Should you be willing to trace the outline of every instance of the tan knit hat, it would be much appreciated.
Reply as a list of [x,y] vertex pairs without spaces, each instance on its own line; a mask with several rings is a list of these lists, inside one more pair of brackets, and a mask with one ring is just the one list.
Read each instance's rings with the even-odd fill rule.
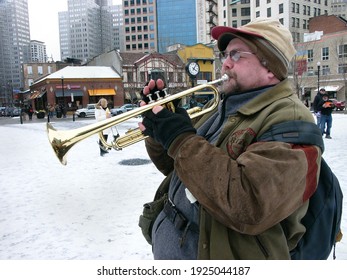
[[231,40],[236,37],[240,39],[250,47],[251,49],[257,56],[264,66],[266,66],[278,79],[283,80],[288,76],[288,67],[296,51],[293,44],[293,40],[290,31],[281,24],[278,20],[270,19],[257,19],[238,28],[223,26],[217,26],[211,29],[212,37],[218,41],[218,47],[220,51],[224,51]]

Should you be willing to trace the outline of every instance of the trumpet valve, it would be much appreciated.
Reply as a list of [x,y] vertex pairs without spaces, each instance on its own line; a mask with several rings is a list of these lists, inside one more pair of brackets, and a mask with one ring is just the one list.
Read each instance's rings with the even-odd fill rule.
[[148,104],[165,98],[169,96],[170,96],[167,91],[167,88],[162,89],[164,90],[160,90],[153,92],[155,93],[149,94],[145,97],[149,99],[147,101],[145,98],[145,102],[146,100]]

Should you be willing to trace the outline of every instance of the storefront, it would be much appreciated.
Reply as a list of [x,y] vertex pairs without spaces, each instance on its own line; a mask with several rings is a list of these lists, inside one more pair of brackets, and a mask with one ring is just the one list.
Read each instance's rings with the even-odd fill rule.
[[113,101],[115,94],[116,96],[116,90],[114,89],[109,88],[105,89],[104,88],[94,89],[95,88],[88,90],[89,98],[89,103],[97,103],[101,98],[105,98],[108,102],[110,108],[113,108],[114,100]]

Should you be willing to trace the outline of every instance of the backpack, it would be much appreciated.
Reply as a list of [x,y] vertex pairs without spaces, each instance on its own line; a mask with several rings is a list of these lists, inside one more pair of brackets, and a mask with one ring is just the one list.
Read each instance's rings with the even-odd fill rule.
[[[343,237],[340,228],[342,212],[343,196],[338,179],[322,157],[318,185],[316,190],[309,200],[309,205],[308,210],[301,222],[306,227],[306,231],[294,249],[290,252],[292,260],[321,260],[328,259],[332,249],[334,248],[333,258],[335,259],[335,244]],[[322,137],[321,130],[313,123],[302,121],[289,121],[274,125],[257,139],[257,141],[278,141],[297,144],[317,145],[324,153],[324,143]]]

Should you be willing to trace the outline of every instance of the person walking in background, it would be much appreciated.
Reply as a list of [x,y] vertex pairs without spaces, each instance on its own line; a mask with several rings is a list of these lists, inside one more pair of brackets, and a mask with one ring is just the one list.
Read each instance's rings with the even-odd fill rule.
[[[260,18],[238,28],[223,26],[214,27],[211,31],[212,37],[217,40],[222,65],[221,74],[225,74],[230,78],[222,84],[220,89],[223,97],[217,108],[199,118],[194,120],[194,126],[185,109],[177,107],[174,112],[160,106],[155,106],[149,111],[145,112],[143,120],[139,125],[140,130],[147,136],[145,143],[149,156],[155,165],[166,177],[160,188],[168,189],[167,197],[163,209],[150,226],[145,218],[139,221],[147,241],[151,241],[154,259],[291,259],[291,252],[296,246],[306,230],[300,219],[307,213],[310,196],[306,196],[307,192],[312,194],[316,188],[321,156],[321,151],[319,146],[290,144],[278,141],[274,142],[256,141],[260,136],[274,125],[289,121],[300,120],[315,124],[313,115],[293,91],[292,83],[288,78],[288,67],[296,52],[290,31],[277,20]],[[143,89],[144,96],[158,89],[162,81],[157,80],[156,87],[151,89],[152,81]],[[146,105],[145,97],[140,106]]]
[[314,113],[316,117],[316,122],[318,127],[322,127],[320,125],[321,117],[321,113],[319,109],[319,105],[321,104],[323,94],[327,93],[326,92],[324,88],[321,88],[317,93],[314,99],[313,104]]
[[334,103],[330,100],[328,94],[322,94],[322,99],[318,106],[318,110],[321,112],[320,127],[322,132],[322,136],[325,132],[326,136],[324,137],[331,140],[330,132],[331,134],[332,120],[332,111],[335,107]]
[[28,110],[29,120],[32,120],[32,118],[34,111],[31,104],[30,106],[29,104]]
[[[111,114],[107,106],[108,104],[107,100],[105,98],[101,98],[96,105],[95,113],[95,117],[97,121],[101,121],[111,117]],[[99,138],[100,156],[103,156],[108,153],[108,149],[102,143],[100,139]],[[103,130],[102,135],[103,133],[103,138],[106,142],[108,138],[108,134],[110,133],[110,128]]]

